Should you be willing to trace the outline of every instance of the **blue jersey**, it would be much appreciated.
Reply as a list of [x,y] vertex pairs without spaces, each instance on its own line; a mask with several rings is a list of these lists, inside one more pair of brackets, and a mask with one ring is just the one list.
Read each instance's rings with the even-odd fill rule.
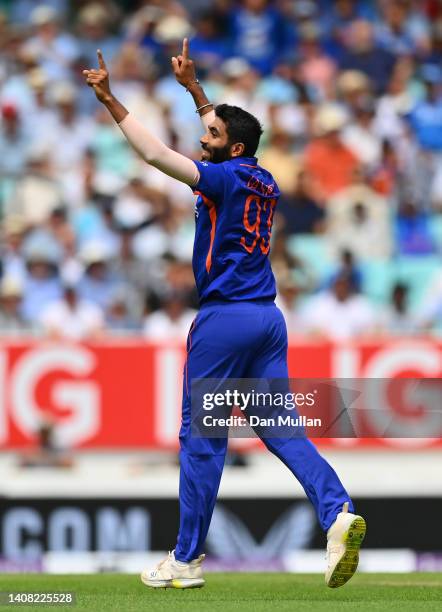
[[257,158],[239,157],[219,164],[203,161],[195,161],[200,173],[200,180],[193,190],[198,197],[195,208],[196,226],[193,260],[193,269],[201,304],[210,300],[238,301],[275,298],[276,292],[275,281],[269,260],[270,242],[274,210],[280,193],[277,185],[270,173],[257,165]]

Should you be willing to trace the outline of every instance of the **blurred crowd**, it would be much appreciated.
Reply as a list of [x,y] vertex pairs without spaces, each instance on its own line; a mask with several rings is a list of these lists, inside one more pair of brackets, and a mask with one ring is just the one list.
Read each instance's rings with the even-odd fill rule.
[[96,49],[101,48],[110,70],[112,90],[134,115],[169,146],[199,160],[202,128],[190,95],[177,84],[170,68],[170,57],[179,53],[183,37],[188,36],[199,76],[211,101],[239,105],[257,116],[265,128],[258,161],[273,173],[283,193],[275,217],[271,254],[279,291],[278,302],[285,314],[290,332],[340,340],[372,334],[437,333],[442,324],[442,0],[125,0],[0,0],[0,334],[36,333],[79,340],[94,339],[110,333],[137,334],[152,339],[184,339],[198,306],[191,266],[194,224],[193,191],[141,162],[83,80],[82,69],[96,66]]

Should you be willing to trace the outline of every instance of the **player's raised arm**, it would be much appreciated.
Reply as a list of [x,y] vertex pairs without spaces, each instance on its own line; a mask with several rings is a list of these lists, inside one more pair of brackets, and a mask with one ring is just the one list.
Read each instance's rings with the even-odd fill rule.
[[177,81],[190,92],[194,100],[196,107],[196,112],[199,114],[206,129],[212,123],[215,118],[214,105],[208,99],[196,75],[194,63],[189,56],[189,42],[186,37],[183,41],[182,54],[171,58],[173,70]]
[[153,135],[137,120],[129,112],[113,95],[110,88],[109,75],[102,53],[98,49],[97,53],[99,69],[83,70],[87,84],[94,89],[97,99],[105,105],[131,145],[146,162],[172,177],[191,186],[196,185],[199,179],[199,172],[193,161],[166,146],[163,142]]

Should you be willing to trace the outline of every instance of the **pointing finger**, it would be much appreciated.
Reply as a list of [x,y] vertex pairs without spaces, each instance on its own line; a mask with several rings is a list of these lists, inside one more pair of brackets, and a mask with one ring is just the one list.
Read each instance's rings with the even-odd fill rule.
[[184,38],[183,42],[182,55],[184,59],[188,59],[189,55],[189,43],[188,38]]
[[100,69],[106,70],[106,66],[101,50],[98,49],[97,52],[98,62]]

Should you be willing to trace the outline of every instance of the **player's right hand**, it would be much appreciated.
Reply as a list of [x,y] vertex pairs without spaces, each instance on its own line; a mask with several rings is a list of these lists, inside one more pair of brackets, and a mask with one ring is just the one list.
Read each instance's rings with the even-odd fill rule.
[[109,78],[109,74],[101,51],[97,49],[97,53],[99,69],[91,69],[83,70],[83,74],[86,78],[86,84],[94,89],[97,99],[101,102],[106,102],[112,95],[110,89]]
[[186,37],[183,41],[182,53],[176,57],[171,57],[172,66],[176,79],[181,85],[187,89],[191,84],[196,82],[197,80],[194,63],[189,57],[189,42]]

